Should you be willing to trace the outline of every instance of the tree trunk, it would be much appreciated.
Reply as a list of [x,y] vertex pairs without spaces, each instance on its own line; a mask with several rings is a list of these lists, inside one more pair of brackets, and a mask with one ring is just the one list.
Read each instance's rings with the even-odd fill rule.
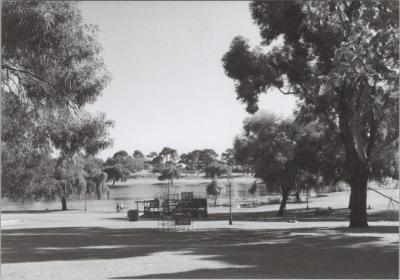
[[67,206],[66,199],[67,195],[66,194],[67,182],[63,182],[65,183],[61,185],[61,189],[59,191],[59,195],[61,202],[62,206],[62,210],[65,211],[67,210]]
[[298,190],[295,194],[296,200],[296,202],[301,202],[300,193]]
[[367,218],[367,186],[369,174],[368,170],[360,164],[354,164],[350,174],[348,174],[351,188],[350,200],[349,204],[351,210],[350,219],[350,227],[368,227]]
[[67,203],[66,198],[67,197],[63,196],[59,199],[61,199],[62,209],[64,211],[68,210],[67,209]]
[[309,210],[309,189],[307,186],[306,192],[306,196],[307,208],[305,209]]
[[350,194],[348,206],[348,209],[351,209],[352,201],[353,193],[351,190]]
[[217,195],[215,195],[214,198],[214,206],[216,206],[217,199]]
[[350,227],[355,228],[359,228],[368,227],[366,203],[367,197],[367,184],[370,173],[369,159],[374,141],[375,130],[371,127],[370,132],[371,132],[366,149],[361,136],[361,118],[362,100],[367,94],[366,90],[356,91],[350,87],[343,87],[338,91],[339,95],[338,112],[340,133],[339,135],[344,146],[345,156],[345,167],[347,180],[351,188],[351,192],[349,205],[351,210],[350,219]]
[[345,146],[346,161],[345,166],[347,172],[346,177],[351,189],[350,197],[349,201],[350,215],[350,227],[355,228],[359,228],[368,227],[367,218],[367,185],[370,173],[369,166],[367,162],[363,161],[355,150]]
[[287,191],[283,191],[282,193],[282,197],[280,207],[278,212],[277,215],[278,216],[280,217],[283,216],[284,212],[285,212],[286,204],[288,197],[289,193]]

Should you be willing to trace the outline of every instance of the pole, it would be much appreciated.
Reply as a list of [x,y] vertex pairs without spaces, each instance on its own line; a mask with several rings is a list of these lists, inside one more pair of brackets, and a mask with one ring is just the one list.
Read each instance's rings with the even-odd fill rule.
[[169,199],[170,195],[169,182],[168,180],[167,186],[168,190],[167,188],[167,210],[169,214],[170,208],[170,203]]
[[85,213],[87,210],[87,187],[86,185],[85,196]]
[[308,201],[309,195],[309,190],[307,187],[306,192],[306,196],[307,206],[307,210],[309,210],[309,199]]
[[229,169],[228,179],[229,193],[229,208],[230,206],[229,215],[229,225],[232,225],[232,183],[230,171]]
[[387,198],[391,201],[393,201],[397,203],[398,205],[399,203],[399,202],[392,198],[388,196],[387,196],[380,192],[376,190],[369,187],[367,188]]

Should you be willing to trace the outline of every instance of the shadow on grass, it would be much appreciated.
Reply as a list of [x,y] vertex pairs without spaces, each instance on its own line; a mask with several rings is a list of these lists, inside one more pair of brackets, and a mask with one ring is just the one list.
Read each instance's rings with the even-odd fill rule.
[[48,210],[49,209],[45,210],[4,210],[0,212],[3,214],[35,214],[46,213],[59,212],[63,212],[67,213],[68,211],[72,211],[77,210],[81,211],[81,209],[70,209],[66,210],[56,209]]
[[[233,220],[242,221],[285,221],[296,218],[297,220],[306,222],[307,221],[311,222],[312,221],[318,222],[319,221],[348,221],[350,216],[350,209],[345,208],[339,209],[332,209],[332,211],[328,211],[327,209],[310,208],[309,210],[303,209],[293,209],[287,210],[285,215],[282,217],[277,217],[277,211],[255,212],[249,212],[233,213]],[[390,210],[386,211],[372,212],[368,213],[368,221],[372,222],[381,221],[399,221],[399,215],[398,211]],[[227,213],[213,213],[208,216],[207,220],[226,220],[228,215]]]
[[[280,217],[276,217],[277,211],[255,212],[234,212],[232,215],[234,221],[254,221],[277,222],[286,222],[295,218],[297,220],[303,222],[318,222],[341,221],[348,221],[350,216],[350,210],[346,208],[338,209],[333,209],[330,213],[327,209],[310,208],[309,210],[301,209],[294,209],[288,210],[284,216]],[[383,211],[368,213],[368,222],[387,221],[399,221],[399,212],[392,210]],[[194,221],[227,221],[228,219],[229,213],[214,213],[210,214],[209,213],[207,218],[193,218]],[[158,216],[141,216],[139,220],[149,221],[158,219]],[[128,221],[127,215],[122,217],[118,217],[104,218],[108,220],[113,220]]]
[[[367,229],[357,230],[346,228],[332,228],[320,227],[308,228],[255,230],[221,229],[187,232],[159,232],[155,229],[111,229],[98,227],[48,228],[3,230],[2,235],[2,263],[56,261],[126,258],[146,256],[159,252],[187,250],[191,255],[204,256],[206,259],[244,267],[224,269],[204,269],[166,274],[151,272],[136,278],[283,278],[398,278],[398,248],[396,244],[386,243],[378,233],[398,233],[398,226],[373,226]],[[355,232],[367,233],[362,235],[347,234]],[[132,277],[116,279],[129,279],[137,277]]]
[[105,218],[103,219],[109,220],[124,221],[128,221],[128,217],[126,216],[122,216],[124,217],[113,217]]

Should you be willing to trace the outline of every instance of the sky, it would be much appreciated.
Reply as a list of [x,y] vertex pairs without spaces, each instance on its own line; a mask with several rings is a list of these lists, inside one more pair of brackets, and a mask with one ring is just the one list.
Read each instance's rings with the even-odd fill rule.
[[[166,146],[177,149],[179,154],[196,149],[212,148],[219,154],[232,146],[234,136],[241,133],[243,119],[249,115],[245,110],[245,106],[236,99],[233,80],[225,76],[221,61],[222,56],[228,49],[233,38],[238,35],[248,38],[251,45],[256,46],[260,41],[259,30],[252,22],[247,2],[165,2],[90,1],[78,3],[86,23],[98,25],[100,30],[98,38],[103,47],[102,56],[112,79],[96,102],[86,108],[90,113],[105,112],[108,118],[115,121],[115,127],[110,131],[114,142],[112,147],[101,152],[99,156],[105,159],[119,150],[125,150],[131,155],[136,148],[146,154],[152,151],[160,152],[162,148]],[[295,107],[295,98],[275,92],[262,95],[259,105],[260,109],[284,116],[290,115]]]

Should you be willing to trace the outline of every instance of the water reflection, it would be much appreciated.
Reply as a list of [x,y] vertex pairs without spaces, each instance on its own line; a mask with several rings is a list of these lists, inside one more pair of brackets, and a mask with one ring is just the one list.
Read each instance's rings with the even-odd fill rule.
[[[86,200],[86,208],[91,211],[115,211],[116,207],[116,201],[124,201],[124,209],[136,208],[134,201],[141,200],[146,200],[163,197],[168,192],[167,184],[159,182],[156,178],[141,178],[137,179],[131,179],[126,182],[120,183],[110,190],[110,200]],[[250,200],[265,201],[267,198],[267,191],[265,185],[259,183],[255,194],[250,195],[248,191],[255,178],[247,177],[236,178],[233,180],[232,195],[232,200],[237,201]],[[12,201],[5,199],[1,199],[1,205],[2,211],[37,211],[61,209],[61,204],[59,200],[49,201],[42,200],[36,201]],[[196,178],[184,178],[175,180],[174,185],[170,187],[170,193],[178,195],[182,192],[193,192],[194,197],[207,197],[206,188],[211,181],[203,178],[200,177]],[[226,186],[224,191],[218,198],[218,204],[225,204],[229,198],[229,193],[226,180],[220,178],[219,182]],[[67,205],[69,209],[76,209],[85,210],[85,200],[68,200]],[[213,203],[213,198],[209,196],[209,203]]]

